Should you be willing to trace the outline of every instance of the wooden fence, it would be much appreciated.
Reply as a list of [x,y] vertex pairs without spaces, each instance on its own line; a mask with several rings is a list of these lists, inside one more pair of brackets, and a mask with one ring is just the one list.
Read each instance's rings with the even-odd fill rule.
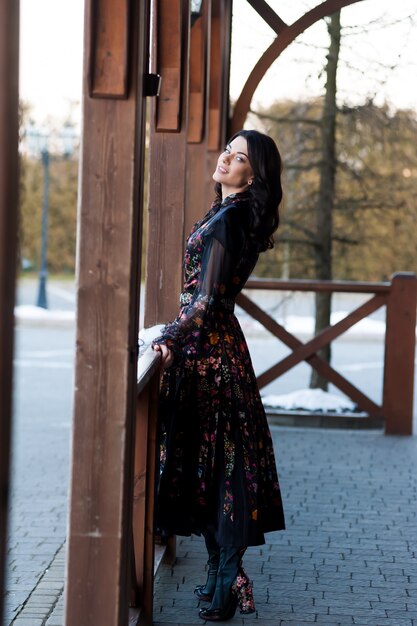
[[[304,360],[351,399],[363,411],[371,417],[385,418],[385,434],[412,435],[416,311],[417,299],[417,276],[412,273],[396,273],[390,283],[340,282],[329,281],[299,280],[286,281],[257,279],[248,281],[245,289],[252,290],[296,291],[369,294],[373,294],[371,298],[333,325],[326,328],[308,342],[303,343],[263,310],[245,294],[240,294],[237,301],[238,305],[292,350],[291,354],[281,360],[258,377],[258,385],[262,388]],[[386,320],[383,395],[382,405],[378,405],[321,358],[317,352],[364,318],[371,314],[382,306],[386,306]]]

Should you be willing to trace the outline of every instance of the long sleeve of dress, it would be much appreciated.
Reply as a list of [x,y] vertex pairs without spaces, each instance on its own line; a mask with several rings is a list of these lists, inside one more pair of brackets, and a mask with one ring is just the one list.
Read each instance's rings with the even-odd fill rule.
[[236,241],[239,241],[239,230],[233,232],[229,219],[218,221],[214,228],[209,230],[205,238],[200,271],[196,277],[196,284],[187,304],[183,305],[177,318],[171,323],[165,326],[160,336],[153,343],[164,343],[177,354],[183,348],[192,348],[197,344],[202,328],[209,329],[211,325],[210,320],[214,311],[221,307],[227,297],[236,262]]

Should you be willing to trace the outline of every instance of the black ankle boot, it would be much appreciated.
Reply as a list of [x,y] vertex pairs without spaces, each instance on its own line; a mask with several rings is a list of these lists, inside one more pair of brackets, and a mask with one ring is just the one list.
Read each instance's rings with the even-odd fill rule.
[[234,548],[220,548],[220,559],[215,590],[212,601],[209,608],[201,609],[199,614],[200,618],[209,621],[225,621],[233,618],[237,607],[237,596],[232,590],[233,585],[236,580],[243,550]]
[[205,531],[204,536],[209,558],[207,562],[208,566],[208,571],[206,583],[203,585],[199,585],[195,587],[194,592],[199,600],[204,601],[211,602],[215,590],[220,557],[220,549],[212,533]]

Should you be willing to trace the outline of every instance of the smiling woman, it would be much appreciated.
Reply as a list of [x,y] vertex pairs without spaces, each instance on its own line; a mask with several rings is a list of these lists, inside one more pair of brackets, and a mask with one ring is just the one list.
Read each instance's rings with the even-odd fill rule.
[[247,142],[243,136],[238,135],[226,147],[223,153],[220,155],[216,169],[213,175],[213,179],[222,186],[222,197],[223,199],[229,195],[243,191],[253,183],[253,171],[249,161]]
[[188,239],[184,263],[184,287],[180,298],[181,308],[176,319],[165,327],[153,346],[161,355],[165,369],[160,394],[160,430],[161,474],[157,507],[157,523],[164,532],[182,535],[204,534],[209,558],[209,569],[206,583],[195,588],[199,600],[210,602],[209,608],[200,610],[200,617],[208,622],[232,619],[238,604],[242,613],[254,612],[252,588],[241,561],[247,546],[265,544],[264,532],[284,529],[284,515],[271,437],[244,336],[234,313],[235,300],[255,266],[260,253],[273,245],[272,236],[278,225],[278,207],[282,197],[280,155],[272,139],[256,131],[241,131],[232,137],[219,157],[213,178],[216,183],[216,198],[210,211],[194,226]]

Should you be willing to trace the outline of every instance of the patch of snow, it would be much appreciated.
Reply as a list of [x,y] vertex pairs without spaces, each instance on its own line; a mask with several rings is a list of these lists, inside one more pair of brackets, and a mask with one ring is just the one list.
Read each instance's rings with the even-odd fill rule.
[[146,350],[152,343],[153,340],[160,335],[164,325],[159,324],[148,328],[142,328],[139,333],[139,356],[142,356]]
[[20,305],[15,307],[14,314],[16,323],[23,324],[33,323],[41,325],[42,324],[64,325],[73,324],[75,320],[75,311],[69,310],[46,309],[32,305]]
[[269,395],[262,397],[263,402],[265,406],[286,410],[304,410],[314,412],[333,412],[338,413],[350,411],[355,411],[356,407],[354,403],[346,398],[326,392],[320,389],[301,389],[288,394],[280,395]]

